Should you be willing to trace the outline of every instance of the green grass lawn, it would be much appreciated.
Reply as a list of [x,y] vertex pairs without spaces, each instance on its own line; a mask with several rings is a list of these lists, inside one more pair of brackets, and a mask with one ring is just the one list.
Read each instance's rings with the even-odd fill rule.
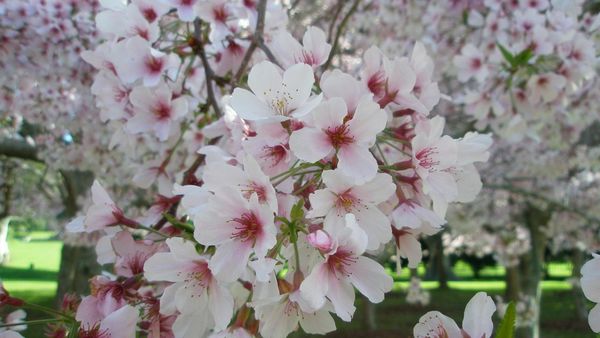
[[[432,305],[423,307],[407,304],[405,300],[405,291],[408,286],[409,272],[405,268],[400,275],[393,274],[395,279],[394,291],[386,297],[384,302],[375,306],[378,329],[375,333],[366,331],[363,299],[357,296],[357,311],[352,323],[337,322],[339,330],[331,337],[389,337],[400,338],[409,337],[420,316],[431,310],[438,310],[453,318],[460,324],[462,319],[464,307],[470,298],[478,291],[485,291],[493,296],[502,294],[504,289],[503,275],[505,270],[501,267],[489,267],[481,271],[481,279],[475,280],[471,269],[466,263],[458,262],[453,273],[461,279],[449,282],[450,290],[437,290],[438,283],[433,281],[422,281],[423,287],[431,291]],[[26,299],[30,302],[49,306],[53,304],[62,243],[53,239],[53,234],[48,232],[37,232],[32,234],[29,242],[16,239],[10,240],[11,260],[6,266],[0,267],[0,278],[11,294]],[[543,285],[542,338],[594,337],[586,323],[578,322],[575,317],[575,309],[569,283],[564,280],[572,274],[570,264],[560,263],[551,263],[547,269],[552,280],[544,280]],[[25,337],[43,337],[43,327],[32,327],[25,333]],[[47,318],[42,314],[30,312],[27,318],[34,319]],[[419,271],[421,275],[425,272],[421,265]],[[296,334],[295,337],[306,337],[306,335]]]

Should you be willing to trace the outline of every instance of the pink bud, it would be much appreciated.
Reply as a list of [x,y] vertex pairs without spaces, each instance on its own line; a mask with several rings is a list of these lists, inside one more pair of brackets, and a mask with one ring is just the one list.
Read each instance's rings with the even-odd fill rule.
[[329,235],[325,232],[321,230],[317,230],[317,231],[310,233],[307,237],[308,242],[314,247],[323,253],[331,251],[333,245],[332,240]]

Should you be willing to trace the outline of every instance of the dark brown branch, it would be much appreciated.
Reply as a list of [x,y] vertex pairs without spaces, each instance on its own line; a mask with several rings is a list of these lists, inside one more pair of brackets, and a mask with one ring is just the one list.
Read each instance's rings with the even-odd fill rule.
[[335,8],[334,7],[335,14],[334,12],[333,18],[330,24],[327,37],[328,41],[332,41],[334,29],[337,22],[340,14],[344,6],[345,2],[344,0],[339,0]]
[[278,65],[280,65],[272,53],[264,43],[263,37],[266,13],[266,8],[267,0],[260,0],[257,6],[257,21],[254,33],[250,44],[239,68],[233,79],[234,86],[238,85],[248,66],[256,48],[260,48],[266,54],[270,61]]
[[8,138],[4,139],[0,140],[0,155],[34,161],[43,163],[43,161],[37,157],[37,148],[23,140]]
[[[191,166],[184,172],[184,176],[182,181],[182,185],[198,185],[201,183],[195,175],[196,172],[201,165],[204,164],[206,157],[204,154],[199,154]],[[181,200],[177,200],[169,209],[166,214],[176,217],[177,210]],[[167,222],[167,217],[163,216],[157,223],[152,226],[153,229],[158,230],[162,228]],[[208,144],[213,145],[219,141],[220,137],[218,137],[211,140]]]
[[346,14],[342,20],[336,32],[335,40],[333,40],[332,47],[327,60],[323,67],[323,71],[327,70],[331,64],[336,53],[338,48],[340,38],[346,26],[349,19],[357,9],[359,4],[361,0],[355,0],[351,8]]
[[202,62],[205,73],[207,90],[208,102],[213,108],[217,116],[222,116],[222,112],[219,105],[215,95],[213,85],[214,77],[214,73],[208,61],[205,50],[204,45],[202,34],[202,22],[198,17],[194,22],[194,43],[193,47],[194,51],[200,58]]

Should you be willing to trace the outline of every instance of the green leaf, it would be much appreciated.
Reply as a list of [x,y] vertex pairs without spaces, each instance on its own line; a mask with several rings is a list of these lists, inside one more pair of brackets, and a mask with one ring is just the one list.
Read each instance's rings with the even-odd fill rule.
[[514,303],[510,302],[507,307],[504,317],[499,327],[495,338],[513,338],[515,330],[516,322],[516,308]]
[[303,208],[304,204],[304,200],[300,199],[292,208],[290,214],[292,222],[293,221],[301,221],[304,217],[304,212]]
[[522,51],[514,57],[514,61],[517,66],[524,65],[526,65],[528,62],[533,56],[534,55],[531,49],[527,48],[526,49]]
[[498,48],[499,48],[501,53],[506,60],[511,66],[512,67],[514,67],[515,63],[515,58],[511,52],[499,43],[497,43]]

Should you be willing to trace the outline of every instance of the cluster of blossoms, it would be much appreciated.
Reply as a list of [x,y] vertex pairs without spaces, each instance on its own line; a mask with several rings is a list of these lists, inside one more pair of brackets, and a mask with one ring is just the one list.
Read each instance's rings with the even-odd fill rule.
[[588,261],[581,269],[582,278],[581,279],[581,287],[586,297],[591,301],[597,303],[589,312],[588,322],[592,330],[597,333],[600,332],[600,305],[597,304],[600,303],[600,255],[595,254],[592,260]]
[[0,63],[3,73],[0,83],[0,119],[3,123],[1,138],[21,138],[38,148],[37,156],[51,166],[63,169],[77,166],[87,170],[108,159],[106,148],[108,141],[104,139],[104,133],[99,133],[93,127],[98,118],[93,99],[88,93],[94,70],[79,57],[82,51],[99,42],[93,19],[99,4],[94,0],[71,1],[49,0],[45,1],[33,0],[7,0],[0,3],[0,39],[2,43],[0,50]]
[[419,322],[414,328],[413,334],[415,338],[446,337],[451,338],[474,337],[491,338],[493,329],[492,316],[496,310],[496,306],[491,297],[483,292],[478,292],[466,305],[462,324],[462,328],[459,328],[455,321],[448,317],[437,311],[431,311],[422,316]]
[[[482,185],[474,163],[487,161],[492,137],[472,132],[458,139],[443,134],[445,118],[429,116],[441,96],[433,76],[434,64],[421,43],[415,43],[410,57],[388,58],[375,46],[365,51],[360,68],[349,73],[340,69],[328,70],[333,49],[320,28],[308,27],[300,44],[286,29],[287,15],[281,4],[249,1],[136,1],[104,0],[95,22],[106,41],[92,51],[83,52],[81,56],[98,70],[91,87],[101,118],[113,131],[111,145],[124,153],[136,171],[131,180],[141,188],[159,193],[154,205],[134,216],[118,205],[98,181],[92,187],[92,202],[85,214],[68,225],[69,230],[104,233],[96,248],[100,264],[114,264],[113,274],[96,276],[91,282],[92,293],[80,301],[75,316],[81,336],[134,337],[137,331],[150,336],[239,336],[283,337],[300,327],[307,333],[326,333],[335,329],[332,313],[349,322],[354,314],[355,288],[372,302],[379,303],[393,286],[393,280],[370,255],[394,244],[414,268],[422,257],[418,236],[435,234],[442,228],[449,203],[473,201]],[[56,326],[52,329],[63,332],[72,328]]]
[[[358,29],[346,38],[354,45],[373,43],[375,34],[383,49],[391,52],[406,51],[410,40],[421,39],[436,56],[435,65],[445,77],[439,84],[441,92],[453,94],[456,104],[444,104],[442,110],[451,126],[464,126],[465,119],[472,120],[474,128],[493,131],[498,137],[491,152],[493,156],[481,170],[488,187],[477,202],[449,210],[450,233],[443,234],[450,251],[483,254],[492,253],[503,266],[514,267],[532,250],[532,237],[523,215],[532,206],[550,214],[550,222],[542,224],[543,246],[549,244],[553,250],[598,250],[597,193],[598,143],[591,136],[597,133],[597,97],[599,88],[596,75],[598,69],[597,46],[600,18],[584,1],[543,0],[539,1],[499,1],[495,0],[434,2],[392,1],[381,0],[373,2],[368,9],[373,15],[356,16]],[[521,318],[520,322],[534,322],[540,311],[536,308],[538,300],[524,295],[527,318]],[[396,8],[408,14],[397,17]],[[376,27],[371,24],[376,18],[378,23]],[[406,29],[397,30],[398,24]]]
[[429,305],[431,297],[429,292],[422,288],[420,279],[417,277],[411,277],[410,284],[407,293],[407,298],[406,296],[407,303],[412,304],[417,304],[421,306]]
[[[18,338],[23,337],[18,333],[27,329],[27,325],[20,325],[18,324],[25,322],[26,314],[22,308],[17,310],[13,311],[0,318],[0,338]],[[19,307],[23,305],[23,302],[19,299],[10,296],[0,281],[0,307],[10,306]],[[6,327],[2,326],[6,325]]]
[[[446,242],[469,252],[495,252],[503,265],[514,266],[529,247],[530,238],[524,227],[511,219],[519,205],[508,192],[487,194],[474,209],[447,215],[449,204],[472,202],[483,186],[474,163],[488,161],[491,136],[470,132],[457,139],[444,134],[445,118],[430,115],[445,93],[465,93],[458,100],[479,129],[490,129],[503,137],[485,175],[500,183],[532,176],[521,185],[562,197],[561,187],[574,184],[569,172],[595,169],[597,164],[574,160],[594,154],[593,145],[582,145],[579,137],[596,117],[586,113],[599,86],[594,86],[595,48],[591,35],[598,27],[598,19],[582,11],[581,1],[455,1],[443,3],[375,1],[364,8],[381,14],[395,4],[407,10],[407,21],[426,18],[428,26],[406,24],[406,39],[397,38],[397,11],[386,11],[395,28],[382,35],[385,53],[357,34],[341,45],[357,54],[332,61],[337,45],[316,26],[306,28],[301,43],[287,30],[288,12],[280,2],[235,0],[105,0],[66,4],[61,1],[0,5],[12,20],[3,39],[30,50],[7,55],[38,55],[32,51],[69,52],[69,59],[96,44],[95,39],[81,43],[71,37],[92,21],[89,15],[70,16],[64,13],[95,13],[96,26],[105,42],[80,54],[95,73],[74,72],[69,82],[62,73],[44,80],[66,86],[57,93],[34,81],[17,81],[21,73],[7,77],[19,91],[3,94],[2,105],[31,113],[26,118],[52,127],[51,136],[36,143],[61,141],[69,146],[69,163],[94,165],[85,158],[101,158],[106,190],[97,180],[92,187],[92,201],[86,213],[68,225],[71,231],[99,234],[98,262],[114,266],[112,273],[92,278],[91,295],[70,304],[78,326],[51,326],[55,334],[78,328],[80,336],[219,337],[283,337],[301,327],[307,333],[326,333],[335,329],[332,313],[347,322],[354,314],[355,288],[372,302],[381,302],[394,281],[372,257],[391,245],[415,269],[423,256],[418,238],[439,233],[448,218],[465,227]],[[490,337],[493,301],[480,293],[467,305],[462,330],[450,319],[436,312],[426,314],[415,328],[415,337]],[[48,48],[21,42],[36,35],[27,27],[19,27],[19,17],[42,12],[40,26],[58,36]],[[22,102],[46,102],[75,108],[44,116],[39,109],[19,108]],[[145,192],[139,207],[110,197],[128,193],[130,181]],[[78,94],[89,85],[106,134],[99,134],[96,110]],[[412,280],[409,297],[423,303],[429,297]],[[450,121],[458,115],[456,106],[447,101],[440,106]],[[437,83],[433,64],[438,72],[459,80]],[[504,231],[474,231],[473,224],[489,225]],[[466,39],[458,41],[446,26],[463,32]],[[73,26],[60,26],[66,17],[73,20]],[[445,50],[433,59],[426,51]],[[82,144],[81,151],[73,151],[73,140]],[[357,18],[373,26],[367,15]],[[33,100],[18,100],[25,95],[36,96]],[[156,197],[149,208],[147,195]],[[51,54],[50,60],[68,60]],[[92,119],[90,124],[72,117]],[[466,13],[464,25],[456,25]]]

